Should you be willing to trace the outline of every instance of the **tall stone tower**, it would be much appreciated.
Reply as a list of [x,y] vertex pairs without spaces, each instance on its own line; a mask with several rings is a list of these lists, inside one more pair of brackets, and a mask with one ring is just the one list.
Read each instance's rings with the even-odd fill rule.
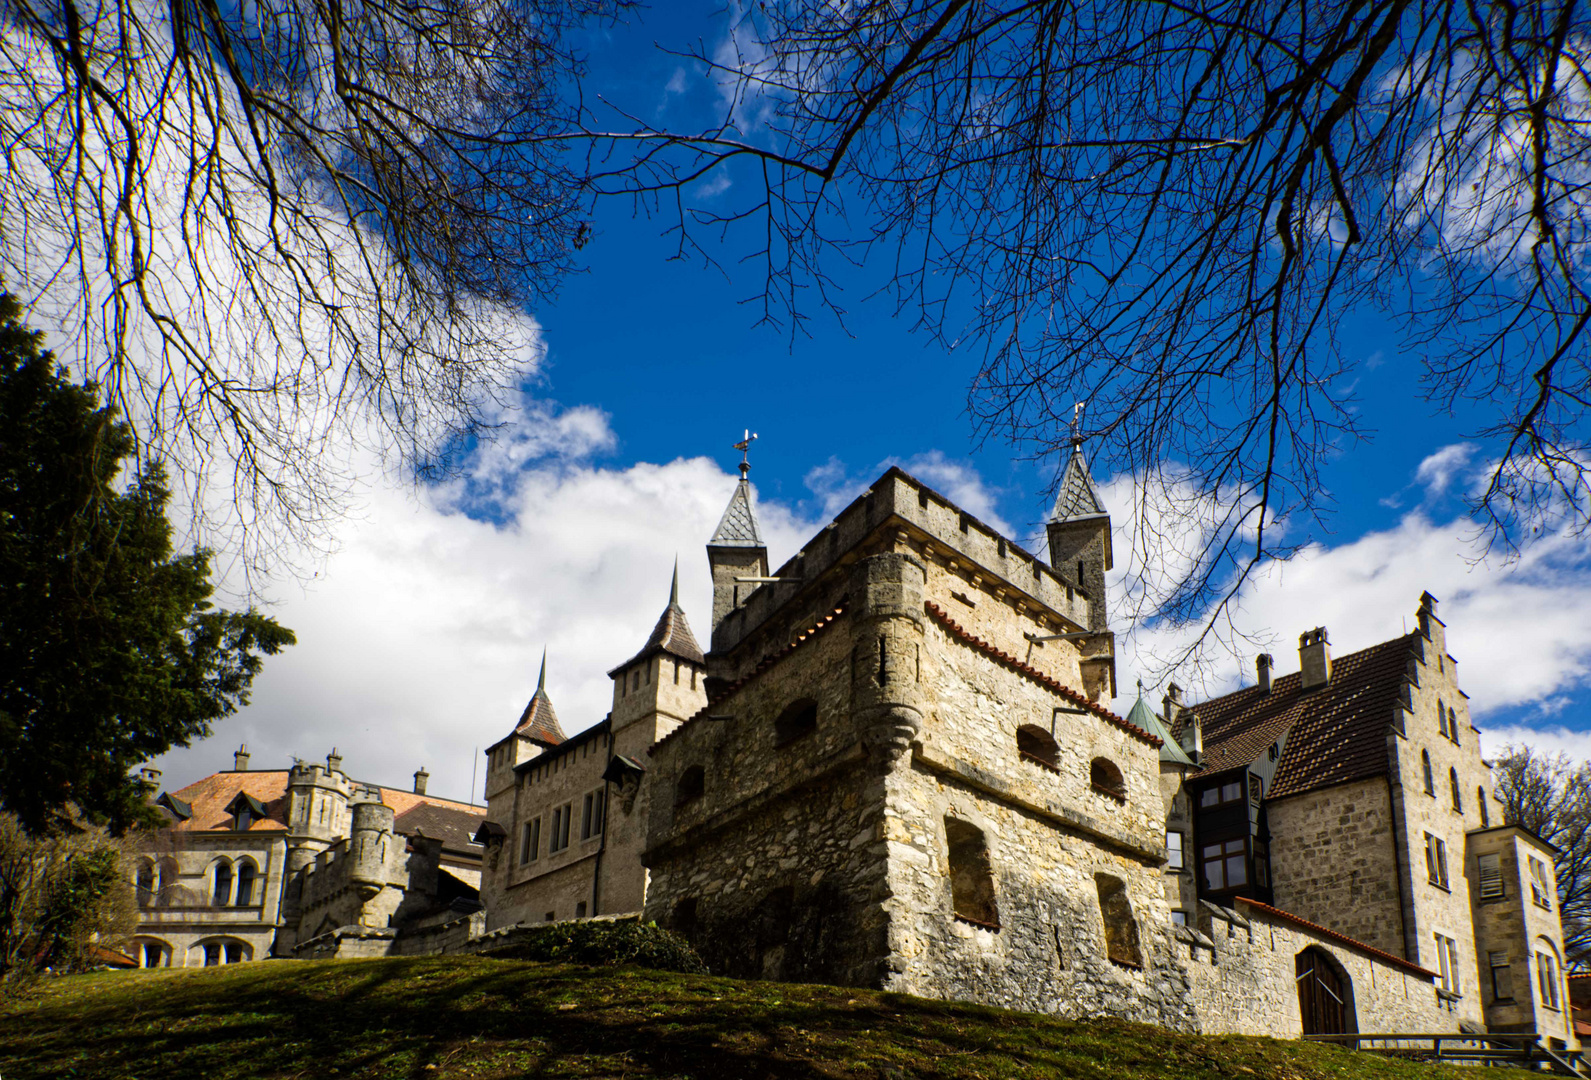
[[714,585],[712,621],[712,633],[716,633],[725,618],[742,605],[745,599],[760,586],[758,582],[736,580],[740,578],[766,578],[769,572],[768,555],[753,508],[751,491],[748,478],[749,464],[744,460],[739,465],[741,477],[707,549]]
[[1105,573],[1113,568],[1111,537],[1111,520],[1092,482],[1082,448],[1082,438],[1074,432],[1072,453],[1067,463],[1047,529],[1051,565],[1063,579],[1084,593],[1090,601],[1089,631],[1104,632],[1109,628]]

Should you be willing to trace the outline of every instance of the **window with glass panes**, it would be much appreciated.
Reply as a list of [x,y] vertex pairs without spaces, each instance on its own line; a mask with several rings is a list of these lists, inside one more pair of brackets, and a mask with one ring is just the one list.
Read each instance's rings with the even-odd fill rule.
[[1166,835],[1167,865],[1169,869],[1179,870],[1184,868],[1184,835],[1181,831],[1167,830]]
[[1246,858],[1246,839],[1237,839],[1204,845],[1201,850],[1201,869],[1206,888],[1214,892],[1247,885]]

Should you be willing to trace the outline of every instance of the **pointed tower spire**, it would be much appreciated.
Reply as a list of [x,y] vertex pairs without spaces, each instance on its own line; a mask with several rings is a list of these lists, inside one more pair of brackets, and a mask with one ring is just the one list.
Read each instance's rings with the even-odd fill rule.
[[1105,573],[1113,568],[1110,517],[1093,483],[1082,446],[1085,439],[1080,424],[1084,403],[1079,401],[1074,410],[1071,437],[1072,448],[1058,487],[1056,501],[1047,525],[1051,565],[1064,580],[1082,592],[1090,600],[1089,630],[1104,632],[1108,627]]
[[745,597],[758,587],[758,582],[737,579],[765,577],[769,574],[767,552],[755,514],[750,486],[748,450],[757,437],[747,429],[744,439],[733,446],[743,454],[739,464],[740,478],[717,528],[707,546],[714,586],[712,629],[714,633],[726,617],[740,606]]
[[545,646],[536,690],[516,725],[515,734],[524,735],[550,746],[562,743],[566,738],[545,688],[547,661],[547,651]]
[[1138,679],[1138,698],[1126,717],[1127,722],[1160,739],[1162,744],[1159,753],[1160,761],[1164,764],[1171,764],[1188,767],[1195,767],[1195,763],[1171,734],[1167,726],[1144,700],[1142,679]]
[[673,570],[669,603],[670,608],[678,606],[678,590],[679,582],[678,557],[676,554]]

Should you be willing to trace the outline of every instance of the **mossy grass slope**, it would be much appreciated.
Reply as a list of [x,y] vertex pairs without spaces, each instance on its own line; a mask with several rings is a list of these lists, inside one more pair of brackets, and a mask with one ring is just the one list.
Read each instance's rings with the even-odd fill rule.
[[598,968],[479,958],[405,958],[361,961],[267,962],[212,969],[105,973],[54,980],[28,999],[0,1006],[0,1076],[8,1080],[79,1078],[376,1078],[410,1080],[453,1078],[696,1077],[732,1080],[797,1077],[872,1078],[1075,1078],[1089,1080],[1484,1080],[1518,1073],[1424,1065],[1325,1046],[1241,1037],[1193,1037],[1120,1021],[1074,1022],[984,1007],[833,987],[745,982],[632,968]]

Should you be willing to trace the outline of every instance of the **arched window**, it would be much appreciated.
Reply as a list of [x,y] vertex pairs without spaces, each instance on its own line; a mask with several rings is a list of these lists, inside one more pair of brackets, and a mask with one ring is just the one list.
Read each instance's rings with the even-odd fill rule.
[[1458,723],[1455,710],[1449,707],[1449,725],[1450,737],[1455,744],[1459,744],[1460,739]]
[[1477,787],[1477,800],[1482,827],[1485,828],[1489,827],[1489,813],[1487,804],[1486,795],[1484,787]]
[[1091,762],[1090,773],[1091,785],[1097,791],[1119,801],[1126,802],[1126,789],[1120,769],[1109,759],[1098,757]]
[[137,903],[140,908],[147,908],[153,906],[157,901],[158,895],[156,887],[156,869],[152,860],[146,859],[140,862],[136,873],[135,880]]
[[809,699],[801,699],[789,705],[775,721],[775,746],[782,746],[811,734],[817,730],[817,704]]
[[234,905],[238,907],[246,907],[255,904],[255,888],[258,872],[256,867],[252,860],[244,859],[239,862],[236,872],[236,885]]
[[170,946],[162,940],[150,938],[140,938],[134,942],[134,954],[142,968],[157,968],[169,966],[171,953]]
[[1103,924],[1107,955],[1112,962],[1141,968],[1142,960],[1138,929],[1127,897],[1125,885],[1121,879],[1105,874],[1096,874],[1095,878]]
[[252,959],[252,948],[245,942],[232,938],[214,938],[197,943],[193,950],[202,952],[203,966],[220,966],[244,962]]
[[156,900],[157,906],[174,906],[182,900],[180,881],[180,869],[175,859],[167,857],[160,860],[158,867],[158,879]]
[[991,929],[999,929],[998,913],[989,856],[983,832],[974,826],[959,819],[946,817],[945,824],[948,847],[948,868],[951,881],[952,909],[957,918]]
[[1053,771],[1059,771],[1057,757],[1057,744],[1048,731],[1036,725],[1023,725],[1017,729],[1016,738],[1019,758]]
[[1434,779],[1431,759],[1428,750],[1422,750],[1421,756],[1423,773],[1424,789],[1428,795],[1434,795]]
[[701,797],[704,792],[704,768],[698,764],[687,768],[681,773],[676,785],[675,807],[683,806]]
[[1557,948],[1549,938],[1542,936],[1537,939],[1535,948],[1536,954],[1536,986],[1539,996],[1539,1003],[1551,1009],[1558,1009],[1560,1005],[1560,965]]
[[1456,768],[1450,768],[1450,784],[1452,804],[1453,810],[1462,813],[1463,809],[1460,784]]
[[212,872],[212,905],[217,906],[226,906],[230,903],[232,895],[233,873],[231,863],[223,858],[214,864]]

